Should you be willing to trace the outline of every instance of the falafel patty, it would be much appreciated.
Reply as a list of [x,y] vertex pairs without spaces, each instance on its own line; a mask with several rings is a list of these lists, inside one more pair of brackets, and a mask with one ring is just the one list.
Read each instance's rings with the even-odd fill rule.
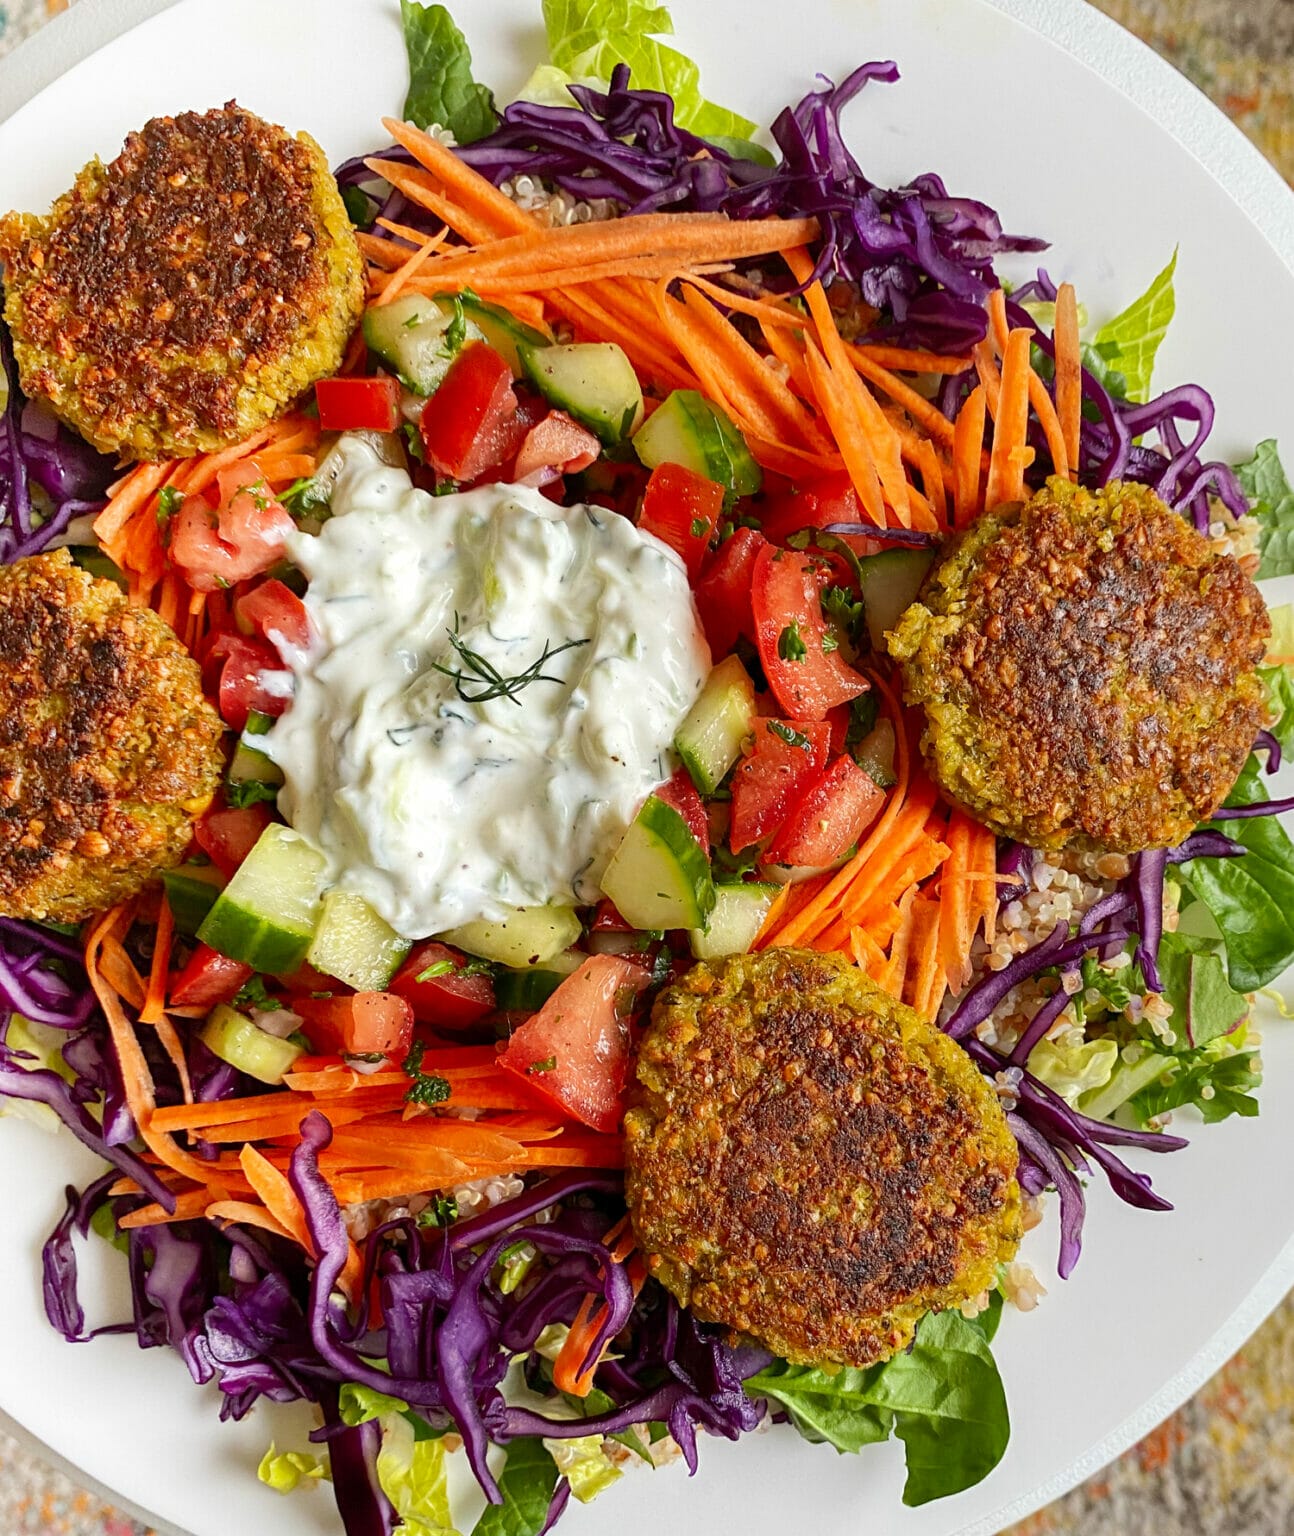
[[111,165],[92,160],[46,218],[12,213],[0,222],[0,259],[6,268],[6,312],[25,393],[46,399],[60,417],[105,452],[143,459],[193,455],[238,442],[281,413],[316,380],[336,372],[364,303],[363,264],[349,219],[321,148],[305,133],[295,137],[231,103],[222,109],[153,119],[130,138]]
[[776,949],[697,966],[658,999],[638,1056],[639,1099],[626,1118],[626,1191],[635,1231],[652,1273],[699,1316],[753,1336],[793,1363],[869,1365],[905,1346],[925,1312],[961,1304],[994,1284],[997,1264],[1014,1254],[1021,1232],[1016,1145],[994,1092],[960,1047],[837,955]]
[[951,545],[889,637],[889,652],[901,663],[906,700],[924,707],[923,752],[931,775],[945,795],[996,832],[1044,850],[1132,851],[1177,844],[1222,805],[1248,755],[1266,714],[1266,691],[1255,669],[1265,651],[1271,628],[1262,596],[1232,557],[1215,553],[1206,539],[1144,486],[1119,482],[1094,493],[1055,477],[1028,502],[988,512]]
[[203,697],[199,669],[169,627],[151,610],[130,606],[115,583],[92,578],[61,549],[0,567],[0,915],[74,923],[136,893],[150,878],[181,859],[191,839],[193,818],[208,804],[222,773],[221,721]]

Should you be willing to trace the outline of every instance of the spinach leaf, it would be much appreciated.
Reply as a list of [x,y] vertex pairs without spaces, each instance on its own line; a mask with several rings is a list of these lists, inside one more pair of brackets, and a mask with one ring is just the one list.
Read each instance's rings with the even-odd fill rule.
[[986,1338],[1000,1311],[1000,1301],[980,1322],[971,1323],[954,1311],[929,1315],[921,1321],[913,1347],[868,1370],[845,1368],[831,1374],[816,1368],[776,1362],[745,1382],[750,1396],[772,1400],[784,1408],[801,1434],[812,1442],[832,1444],[840,1452],[855,1452],[896,1432],[905,1445],[908,1472],[903,1502],[913,1506],[968,1488],[980,1480],[1001,1460],[1010,1432],[1004,1390]]
[[842,1453],[859,1451],[863,1445],[888,1440],[893,1427],[893,1417],[872,1404],[868,1393],[883,1366],[869,1369],[843,1368],[832,1375],[816,1367],[793,1365],[779,1360],[745,1381],[745,1389],[752,1398],[766,1398],[783,1406],[799,1433],[811,1443],[829,1443]]
[[1184,1052],[1201,1048],[1229,1034],[1249,1012],[1249,1000],[1228,983],[1218,945],[1210,941],[1170,932],[1162,936],[1159,949],[1159,964],[1165,999],[1174,1007],[1170,1023],[1176,1034],[1175,1051]]
[[410,83],[403,110],[403,118],[426,130],[436,123],[452,132],[459,144],[468,144],[493,132],[499,121],[491,91],[477,83],[472,74],[470,51],[462,34],[443,5],[423,5],[417,0],[401,0],[401,11],[410,72]]
[[[1178,867],[1183,880],[1209,909],[1225,939],[1228,981],[1237,992],[1250,992],[1269,984],[1294,962],[1294,845],[1275,817],[1258,817],[1214,824],[1248,849],[1244,857],[1193,860]],[[1226,803],[1233,806],[1266,800],[1257,759],[1252,754]]]
[[1174,275],[1178,254],[1176,250],[1165,270],[1158,274],[1145,293],[1120,314],[1102,326],[1093,339],[1092,349],[1107,370],[1119,374],[1126,383],[1128,398],[1140,402],[1148,400],[1156,355],[1175,313]]
[[473,1529],[472,1536],[536,1536],[545,1526],[550,1501],[557,1481],[557,1467],[541,1440],[527,1437],[511,1441],[508,1446],[506,1463],[498,1481],[503,1500],[501,1505],[488,1505]]
[[1294,573],[1294,494],[1280,462],[1276,441],[1269,438],[1258,445],[1252,460],[1236,467],[1236,474],[1260,524],[1261,560],[1257,574],[1260,579]]
[[954,1310],[927,1316],[920,1325],[913,1348],[892,1358],[882,1368],[873,1389],[873,1401],[894,1414],[896,1435],[905,1443],[907,1471],[903,1502],[911,1507],[959,1492],[981,1481],[1001,1461],[1009,1436],[1009,1419],[1004,1389],[988,1344],[983,1335]]
[[1294,669],[1283,664],[1267,667],[1261,667],[1257,669],[1267,689],[1269,701],[1277,722],[1270,729],[1285,752],[1294,751]]

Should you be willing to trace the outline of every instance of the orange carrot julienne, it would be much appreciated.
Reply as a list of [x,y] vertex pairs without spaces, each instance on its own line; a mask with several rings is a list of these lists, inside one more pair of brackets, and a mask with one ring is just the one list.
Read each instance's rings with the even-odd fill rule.
[[533,219],[477,172],[473,170],[449,149],[427,134],[409,124],[393,118],[383,118],[383,124],[394,140],[410,153],[418,163],[431,173],[460,204],[494,229],[495,233],[514,233],[536,227]]
[[938,408],[890,370],[881,366],[867,349],[846,344],[846,352],[855,369],[869,382],[875,385],[906,410],[908,414],[926,430],[930,437],[948,447],[953,445],[953,425]]
[[[1031,365],[1027,379],[1030,404],[1043,430],[1055,473],[1063,478],[1069,478],[1069,457],[1067,444],[1055,406],[1044,382]],[[1004,295],[1001,290],[996,290],[990,295],[989,310],[995,342],[999,351],[1005,355],[1009,340],[1009,329]]]
[[974,346],[972,355],[981,384],[985,391],[988,414],[996,422],[998,414],[1001,383],[999,369],[993,347],[990,341],[986,339]]
[[901,1000],[906,976],[913,929],[913,907],[915,899],[915,891],[910,891],[900,906],[900,921],[892,941],[890,954],[881,984],[891,995]]
[[957,416],[954,449],[955,488],[954,507],[954,523],[957,530],[965,529],[982,509],[980,493],[983,446],[987,409],[987,393],[984,385],[980,383],[966,400]]
[[1033,453],[1027,446],[1031,333],[1022,328],[1010,333],[1000,376],[1000,394],[985,500],[986,508],[990,510],[1003,503],[1020,500],[1024,492],[1024,470]]
[[854,345],[881,367],[890,371],[955,376],[968,370],[972,365],[969,357],[946,356],[913,349],[907,349],[874,343],[861,342]]
[[866,516],[878,527],[886,526],[886,517],[880,482],[873,456],[855,412],[851,411],[847,393],[840,389],[837,379],[817,346],[811,341],[806,341],[805,362],[809,381],[819,409],[831,428]]
[[1073,284],[1065,283],[1058,288],[1054,330],[1056,408],[1065,442],[1071,473],[1077,474],[1080,464],[1082,409],[1082,375],[1081,346],[1076,295]]
[[255,1227],[286,1239],[295,1240],[293,1235],[262,1205],[250,1200],[231,1200],[213,1200],[202,1212],[208,1220],[220,1220],[234,1224]]
[[924,1017],[932,1023],[943,993],[939,943],[939,909],[936,902],[918,896],[913,903],[913,924],[908,966],[908,980],[905,989],[908,1002]]
[[165,1017],[165,995],[174,930],[174,922],[168,899],[163,889],[160,900],[149,979],[140,1018],[144,1023],[159,1024]]

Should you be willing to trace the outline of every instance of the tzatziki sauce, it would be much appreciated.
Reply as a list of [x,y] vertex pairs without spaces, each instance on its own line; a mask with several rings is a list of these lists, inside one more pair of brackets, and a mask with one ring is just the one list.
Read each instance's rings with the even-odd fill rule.
[[608,860],[644,798],[673,771],[672,737],[701,689],[711,661],[681,560],[673,551],[617,513],[589,506],[560,507],[529,487],[497,485],[439,497],[416,488],[404,470],[384,463],[368,442],[343,438],[328,520],[318,533],[290,536],[288,555],[307,577],[311,644],[291,657],[292,706],[257,743],[285,774],[278,807],[325,857],[328,881],[359,894],[401,935],[416,939],[476,919],[499,920],[521,906],[594,902]]

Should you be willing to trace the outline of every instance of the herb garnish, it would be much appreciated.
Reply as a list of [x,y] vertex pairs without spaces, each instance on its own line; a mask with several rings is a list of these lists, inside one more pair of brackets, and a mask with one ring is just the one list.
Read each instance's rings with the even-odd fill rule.
[[807,648],[800,633],[798,622],[794,620],[782,630],[778,640],[778,655],[782,660],[790,662],[804,662],[807,657]]
[[162,486],[157,495],[157,520],[159,528],[164,529],[184,500],[184,493],[175,485],[167,484]]
[[280,1006],[277,1000],[268,993],[263,978],[258,974],[252,976],[238,991],[233,1000],[234,1006],[249,1007],[259,1011],[276,1011]]
[[451,960],[446,959],[435,962],[419,973],[415,979],[419,984],[438,977],[452,973],[456,968]]
[[555,1070],[557,1063],[556,1055],[552,1055],[544,1059],[530,1064],[525,1070],[528,1076],[545,1073]]
[[402,1064],[402,1070],[413,1080],[404,1095],[404,1102],[430,1106],[442,1103],[450,1097],[450,1084],[445,1078],[422,1072],[422,1062],[427,1046],[425,1041],[415,1039]]
[[[452,679],[459,698],[468,703],[478,703],[504,697],[521,706],[517,695],[530,684],[540,681],[560,683],[565,680],[543,672],[542,668],[552,658],[570,649],[587,645],[591,638],[571,639],[556,647],[545,641],[542,653],[530,666],[514,676],[506,677],[485,657],[467,645],[459,636],[459,616],[455,614],[454,628],[445,630],[452,646],[464,665],[465,671],[434,662],[432,669]],[[475,692],[468,692],[467,685],[473,678],[485,685]]]
[[771,720],[768,723],[768,730],[788,745],[808,751],[812,745],[809,738],[781,721]]
[[419,1228],[440,1227],[447,1226],[458,1218],[459,1212],[457,1202],[452,1195],[439,1194],[432,1197],[430,1203],[416,1216],[416,1224]]

